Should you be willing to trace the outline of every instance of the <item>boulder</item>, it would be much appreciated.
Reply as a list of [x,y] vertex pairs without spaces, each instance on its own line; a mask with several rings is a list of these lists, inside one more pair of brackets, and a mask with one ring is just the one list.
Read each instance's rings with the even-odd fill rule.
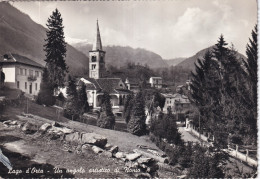
[[126,157],[124,156],[126,155],[122,152],[118,152],[114,154],[115,157],[119,159]]
[[4,121],[3,124],[7,125],[11,125],[9,124],[13,121],[10,120],[6,120],[8,121]]
[[12,125],[17,125],[17,121],[13,121],[8,124]]
[[104,150],[96,146],[92,146],[92,150],[96,153],[99,154],[97,153],[102,153]]
[[126,163],[125,161],[125,166],[129,168],[138,168],[139,164],[137,162],[127,161]]
[[109,150],[114,146],[108,143],[104,146],[104,149]]
[[104,147],[107,143],[107,138],[104,137],[98,134],[92,133],[83,133],[81,137],[81,142],[82,144],[86,144],[86,143],[98,146],[102,148],[104,148]]
[[63,126],[55,121],[54,121],[50,124],[53,126],[57,127],[61,127]]
[[113,155],[112,154],[110,151],[103,151],[101,155],[104,156],[109,157],[107,158],[112,158]]
[[28,122],[26,122],[22,128],[22,131],[26,133],[27,134],[31,134],[37,131],[36,126],[35,126],[32,124]]
[[43,124],[40,128],[39,131],[43,133],[46,132],[50,127],[51,129],[51,124],[47,123]]
[[152,176],[148,173],[136,173],[133,175],[137,178],[152,178]]
[[128,161],[133,161],[142,156],[142,154],[138,153],[131,153],[133,154],[128,154],[126,155],[126,159],[130,160]]
[[81,150],[83,154],[86,153],[88,153],[90,149],[91,151],[92,147],[90,144],[84,144],[83,146],[82,144]]
[[79,132],[76,132],[72,133],[65,135],[65,140],[69,142],[73,142],[78,143],[80,142],[80,133]]
[[140,164],[149,164],[155,161],[153,158],[147,158],[149,157],[145,158],[142,157],[140,158],[136,161]]
[[168,158],[163,158],[159,156],[140,150],[136,149],[132,150],[137,153],[139,153],[146,157],[151,158],[153,158],[157,161],[163,163],[169,163],[169,162]]
[[115,153],[117,153],[119,148],[117,147],[119,146],[112,146],[109,151],[110,152],[114,154]]

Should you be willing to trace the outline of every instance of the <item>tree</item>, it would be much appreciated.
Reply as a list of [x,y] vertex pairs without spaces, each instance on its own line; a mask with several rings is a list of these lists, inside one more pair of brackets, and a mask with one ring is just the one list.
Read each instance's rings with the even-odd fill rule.
[[80,113],[80,109],[78,101],[78,96],[75,81],[76,80],[69,75],[68,84],[66,94],[67,92],[67,98],[64,109],[64,116],[70,119],[74,120],[78,118],[79,118]]
[[256,126],[257,120],[257,61],[258,57],[257,52],[258,54],[257,45],[257,35],[258,37],[257,30],[257,26],[256,24],[251,34],[252,36],[251,40],[249,37],[249,44],[247,44],[246,51],[247,59],[243,61],[244,67],[245,65],[246,74],[248,85],[246,89],[247,89],[248,99],[245,101],[249,103],[247,107],[249,114],[248,120],[247,120],[251,127],[251,131],[256,141],[257,133],[257,124]]
[[44,68],[42,77],[40,86],[40,90],[37,97],[36,102],[41,105],[42,104],[47,105],[45,106],[50,106],[55,104],[55,99],[53,95],[53,87],[50,83],[48,72],[46,68]]
[[163,96],[157,91],[155,91],[154,94],[154,107],[158,107],[159,106],[161,110],[162,111],[164,107],[166,98]]
[[58,87],[64,87],[66,73],[68,72],[68,68],[65,62],[66,52],[66,44],[63,30],[64,28],[63,23],[62,25],[63,20],[59,11],[56,9],[48,19],[47,21],[47,25],[48,29],[46,33],[47,37],[47,39],[45,39],[46,44],[44,46],[44,50],[46,53],[45,57],[46,56],[45,60],[50,82],[52,85],[54,90],[58,89]]
[[86,87],[84,83],[80,83],[78,91],[78,105],[79,107],[81,112],[80,113],[82,114],[89,111],[89,107],[88,100],[86,92]]
[[145,120],[146,119],[145,112],[145,104],[143,96],[142,91],[141,91],[137,93],[135,97],[134,104],[132,111],[132,115],[130,120],[129,121],[127,125],[127,128],[129,132],[135,135],[142,135],[146,133],[146,129]]
[[134,94],[132,93],[128,95],[127,96],[124,104],[124,108],[123,115],[125,119],[126,123],[128,123],[131,117],[131,113],[133,108],[134,98]]
[[188,178],[224,178],[225,175],[222,168],[221,169],[222,159],[222,154],[215,153],[212,155],[209,154],[206,150],[206,149],[199,146],[194,146],[193,148],[192,163],[188,173]]
[[109,94],[110,93],[104,92],[102,100],[101,108],[101,112],[97,121],[97,126],[100,127],[110,129],[114,129],[115,123],[115,117],[112,111],[111,102],[110,100],[111,98]]

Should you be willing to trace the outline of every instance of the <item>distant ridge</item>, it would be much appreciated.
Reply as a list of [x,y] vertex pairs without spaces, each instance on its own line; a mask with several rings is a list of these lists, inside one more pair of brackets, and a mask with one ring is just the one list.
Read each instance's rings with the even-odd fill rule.
[[[119,67],[126,66],[129,62],[142,65],[147,65],[151,68],[157,68],[168,67],[169,65],[163,60],[161,56],[153,52],[144,49],[138,48],[135,49],[131,47],[127,46],[126,47],[120,46],[103,46],[103,48],[106,52],[106,65],[111,65]],[[88,56],[88,51],[92,49],[92,44],[80,43],[74,43],[76,44],[72,44],[75,48],[82,52],[87,56]]]
[[[40,63],[41,65],[45,65],[44,59],[45,57],[45,53],[43,50],[43,46],[45,43],[44,39],[46,38],[46,28],[34,22],[28,15],[23,13],[8,3],[6,2],[0,2],[0,55],[7,53],[15,53],[20,55],[25,56],[36,62]],[[88,57],[71,46],[67,44],[67,51],[66,62],[69,67],[70,72],[73,74],[81,74],[85,73],[88,68]]]

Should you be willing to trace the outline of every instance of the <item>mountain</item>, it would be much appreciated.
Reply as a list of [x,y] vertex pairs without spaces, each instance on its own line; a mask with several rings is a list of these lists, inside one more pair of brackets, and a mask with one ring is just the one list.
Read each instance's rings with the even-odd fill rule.
[[[168,64],[163,60],[161,56],[153,52],[144,49],[138,48],[135,49],[131,47],[115,46],[103,46],[103,50],[106,51],[106,64],[119,67],[126,66],[129,62],[142,65],[147,65],[151,68],[155,68],[168,67]],[[76,43],[71,45],[75,46],[74,47],[88,56],[88,52],[92,49],[92,45],[91,44],[81,43]]]
[[[9,52],[19,54],[27,57],[45,66],[44,57],[45,59],[45,53],[43,50],[43,46],[45,43],[44,39],[46,39],[46,30],[43,26],[36,23],[27,15],[23,13],[8,3],[6,2],[0,2],[0,55],[2,55]],[[87,68],[88,70],[88,57],[83,54],[70,45],[67,44],[67,51],[66,62],[69,67],[69,71],[73,74],[79,74],[84,73]]]
[[177,65],[186,59],[185,57],[180,57],[178,58],[168,59],[164,59],[165,62],[170,66],[176,66]]
[[[208,50],[211,51],[213,50],[214,46],[212,46],[207,48],[206,48],[202,50],[201,50],[191,57],[185,59],[185,60],[178,64],[176,66],[192,70],[192,71],[195,70],[195,66],[194,64],[197,60],[198,59],[204,58],[203,57],[204,55]],[[237,51],[237,56],[238,58],[242,58],[245,59],[246,57],[238,52]]]

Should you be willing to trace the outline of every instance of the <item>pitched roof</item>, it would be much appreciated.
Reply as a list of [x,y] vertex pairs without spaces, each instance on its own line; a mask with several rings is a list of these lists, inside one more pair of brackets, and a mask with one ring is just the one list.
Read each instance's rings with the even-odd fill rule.
[[115,89],[117,89],[120,87],[118,86],[120,81],[121,81],[121,78],[99,78],[101,79],[96,79],[97,83],[98,83],[102,90],[103,91],[105,91],[109,93],[116,93]]
[[15,54],[9,53],[11,54],[7,54],[3,56],[1,56],[0,61],[0,63],[4,64],[11,63],[16,63],[23,64],[36,67],[43,68],[45,68],[42,65],[24,56],[18,55],[19,54]]
[[102,44],[100,34],[98,22],[98,19],[97,21],[97,29],[95,42],[94,42],[92,50],[93,51],[101,50],[102,52]]

